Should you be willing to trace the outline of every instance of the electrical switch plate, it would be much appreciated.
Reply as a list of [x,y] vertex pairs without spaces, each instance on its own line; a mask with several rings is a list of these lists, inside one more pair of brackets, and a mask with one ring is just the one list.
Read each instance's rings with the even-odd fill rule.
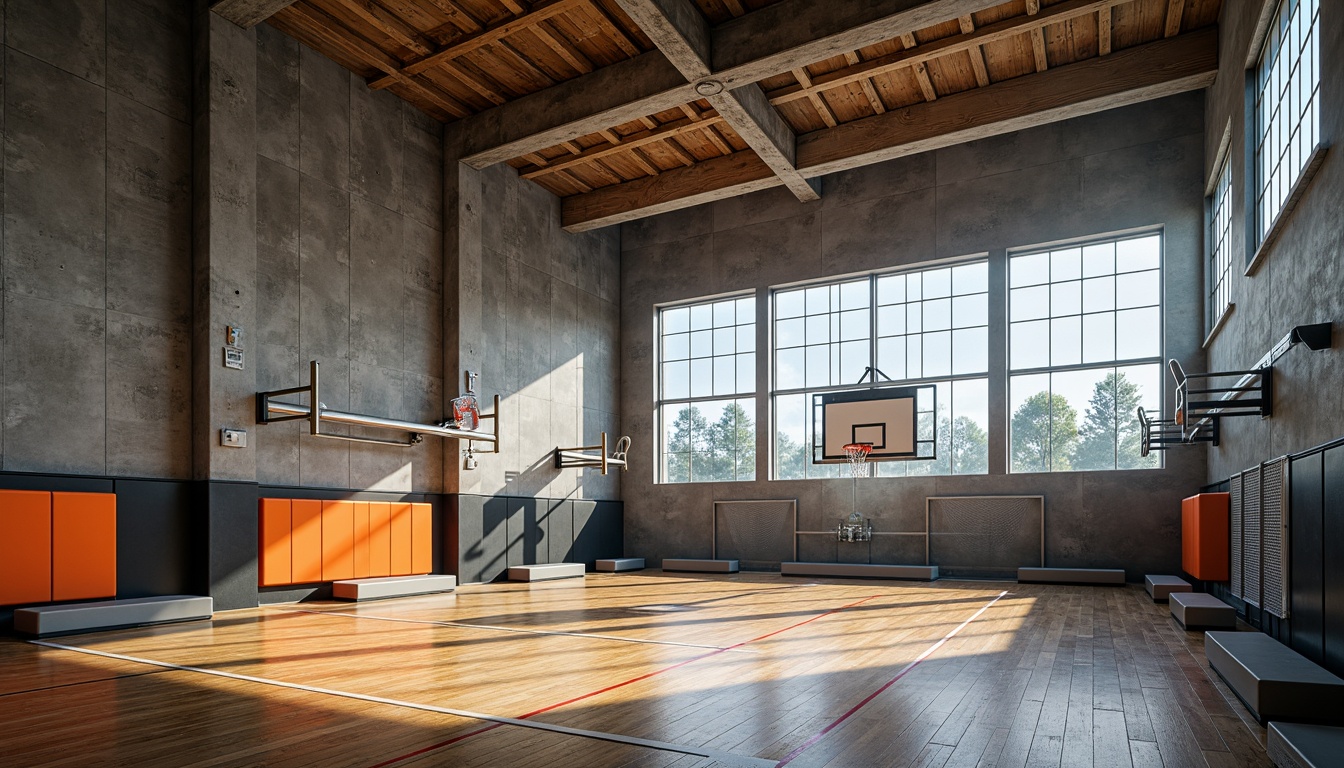
[[220,444],[225,447],[242,448],[247,447],[247,434],[246,430],[225,428],[221,430]]

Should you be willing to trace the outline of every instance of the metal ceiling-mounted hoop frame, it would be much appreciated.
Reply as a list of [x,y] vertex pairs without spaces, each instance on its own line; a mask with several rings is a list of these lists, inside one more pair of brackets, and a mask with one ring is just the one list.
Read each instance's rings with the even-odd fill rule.
[[[500,397],[495,395],[493,413],[480,415],[480,420],[490,420],[494,429],[490,432],[457,428],[451,420],[431,425],[389,418],[333,410],[323,404],[320,397],[320,367],[318,361],[310,361],[310,385],[257,393],[257,423],[264,424],[307,419],[312,436],[356,442],[403,446],[411,446],[423,441],[424,435],[469,440],[468,449],[478,453],[499,453],[499,426]],[[326,422],[408,432],[411,436],[405,440],[399,440],[324,433],[321,425]],[[309,401],[308,405],[272,399],[307,393]],[[474,450],[469,443],[487,442],[493,447],[486,451]]]
[[[628,471],[627,455],[631,442],[630,436],[623,436],[617,441],[615,452],[608,453],[608,434],[603,430],[599,445],[568,448],[557,447],[554,452],[554,464],[557,469],[572,468],[600,467],[602,475],[606,475],[610,466],[618,466],[624,471]],[[586,451],[598,451],[598,455],[594,456]]]

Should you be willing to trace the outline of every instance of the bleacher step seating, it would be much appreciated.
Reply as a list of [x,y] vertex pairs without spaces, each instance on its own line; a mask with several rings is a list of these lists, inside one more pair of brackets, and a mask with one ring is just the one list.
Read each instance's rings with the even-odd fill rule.
[[457,584],[455,576],[432,574],[425,575],[365,578],[361,579],[339,580],[333,582],[333,595],[336,599],[355,601],[373,600],[453,591]]
[[1339,765],[1344,751],[1344,728],[1294,723],[1271,722],[1268,727],[1267,750],[1271,761],[1279,768],[1328,768]]
[[584,578],[586,569],[583,563],[552,563],[509,567],[507,573],[508,581],[528,582],[570,578]]
[[1169,600],[1169,609],[1172,616],[1186,631],[1222,630],[1236,630],[1236,613],[1234,608],[1216,597],[1205,593],[1171,593]]
[[213,601],[212,597],[175,595],[21,608],[14,611],[14,624],[16,632],[36,636],[70,634],[146,625],[208,619],[213,616]]
[[939,578],[937,566],[852,563],[784,562],[781,566],[781,575],[792,576],[813,576],[855,578],[890,579],[932,581]]
[[645,568],[645,562],[644,558],[611,558],[609,559],[600,559],[596,560],[595,567],[597,571],[606,572],[617,572],[641,570]]
[[1025,583],[1043,583],[1123,586],[1125,582],[1125,573],[1123,569],[1057,568],[1033,567],[1020,567],[1018,571],[1017,581]]
[[662,564],[662,571],[718,573],[739,573],[739,560],[691,559],[663,559]]
[[1146,575],[1145,580],[1145,589],[1155,602],[1161,602],[1169,600],[1171,594],[1176,592],[1187,593],[1192,591],[1191,585],[1180,577],[1168,575]]
[[1309,722],[1321,724],[1344,724],[1344,681],[1264,633],[1218,631],[1205,634],[1205,655],[1211,665],[1264,726],[1269,721]]

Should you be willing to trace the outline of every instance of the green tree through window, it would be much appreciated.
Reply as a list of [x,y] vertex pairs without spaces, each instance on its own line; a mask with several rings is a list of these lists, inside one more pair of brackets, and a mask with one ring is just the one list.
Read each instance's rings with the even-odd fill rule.
[[[1073,450],[1078,438],[1075,409],[1062,396],[1043,391],[1028,397],[1012,416],[1012,466],[1014,472],[1039,472],[1067,470],[1072,468],[1071,461]],[[1053,454],[1053,467],[1050,461]]]
[[1079,431],[1079,439],[1072,462],[1073,469],[1092,470],[1148,468],[1157,466],[1155,455],[1140,457],[1139,448],[1140,431],[1136,410],[1143,403],[1138,385],[1128,379],[1125,373],[1116,371],[1110,373],[1096,385],[1087,408],[1085,421]]

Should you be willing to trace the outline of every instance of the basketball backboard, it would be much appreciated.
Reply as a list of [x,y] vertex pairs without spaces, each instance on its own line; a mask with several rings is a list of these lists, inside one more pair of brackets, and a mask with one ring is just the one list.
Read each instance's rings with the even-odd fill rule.
[[814,437],[813,464],[842,463],[848,461],[843,446],[855,443],[871,443],[873,447],[867,461],[934,459],[934,435],[921,435],[919,424],[921,413],[936,413],[936,387],[932,385],[911,387],[882,387],[817,394],[813,399]]

